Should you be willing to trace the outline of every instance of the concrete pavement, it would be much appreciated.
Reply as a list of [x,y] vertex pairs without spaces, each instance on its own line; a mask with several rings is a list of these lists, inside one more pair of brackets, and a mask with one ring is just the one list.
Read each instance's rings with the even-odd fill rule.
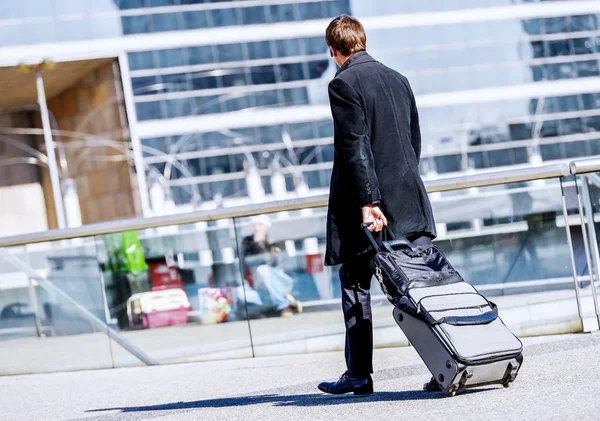
[[374,379],[377,393],[370,398],[332,397],[320,394],[315,387],[320,380],[334,379],[344,371],[343,355],[339,352],[134,368],[6,377],[0,377],[0,420],[162,420],[344,420],[427,419],[450,420],[588,420],[600,419],[600,334],[580,334],[525,339],[525,362],[518,379],[511,388],[487,387],[466,392],[449,399],[440,393],[428,394],[420,391],[420,386],[428,377],[428,372],[411,347],[376,350]]

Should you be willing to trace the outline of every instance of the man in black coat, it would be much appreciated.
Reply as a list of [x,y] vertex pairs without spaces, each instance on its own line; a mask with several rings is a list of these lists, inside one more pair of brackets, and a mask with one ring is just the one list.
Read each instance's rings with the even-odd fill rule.
[[[418,167],[421,149],[421,139],[418,114],[414,96],[408,81],[404,76],[378,62],[366,52],[366,35],[360,21],[349,16],[342,15],[332,21],[326,31],[326,41],[332,56],[340,67],[335,77],[329,84],[329,94],[334,123],[334,140],[335,152],[327,224],[327,242],[326,265],[341,264],[342,304],[346,327],[346,358],[347,370],[337,382],[320,384],[319,389],[327,393],[338,394],[353,392],[357,394],[373,394],[373,384],[371,379],[373,346],[370,288],[372,274],[368,265],[374,253],[367,237],[361,228],[361,222],[371,222],[370,231],[380,233],[386,225],[398,236],[406,237],[418,245],[428,244],[435,236],[435,224],[431,207]],[[435,383],[426,386],[435,388]]]

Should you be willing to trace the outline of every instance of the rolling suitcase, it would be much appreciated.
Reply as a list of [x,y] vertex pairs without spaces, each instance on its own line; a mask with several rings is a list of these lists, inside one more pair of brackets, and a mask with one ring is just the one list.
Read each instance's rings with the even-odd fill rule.
[[477,292],[475,288],[465,281],[436,246],[417,247],[404,238],[395,238],[391,230],[387,230],[392,239],[378,244],[368,229],[368,224],[362,224],[377,253],[371,263],[371,268],[388,300],[394,305],[393,317],[440,385],[442,391],[452,397],[459,391],[471,387],[498,384],[508,387],[515,379],[523,361],[521,341],[513,335],[498,316],[497,307]]

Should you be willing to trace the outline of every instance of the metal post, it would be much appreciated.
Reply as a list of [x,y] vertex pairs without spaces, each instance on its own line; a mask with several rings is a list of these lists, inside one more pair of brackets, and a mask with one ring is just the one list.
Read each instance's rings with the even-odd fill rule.
[[137,119],[134,100],[133,99],[133,91],[129,74],[129,65],[127,53],[123,53],[119,55],[118,60],[121,77],[125,105],[129,128],[129,133],[133,151],[134,163],[143,216],[148,217],[152,216],[150,205],[149,193],[146,178],[146,172],[143,159],[142,144],[137,132]]
[[[596,234],[595,227],[593,209],[591,204],[590,195],[587,177],[581,176],[583,200],[581,198],[581,194],[578,193],[579,205],[582,227],[582,231],[584,234],[584,241],[586,252],[586,257],[588,264],[588,269],[590,276],[590,281],[596,316],[598,323],[598,327],[600,330],[600,310],[595,283],[600,279],[600,259]],[[585,223],[586,218],[589,235],[589,242],[586,234]],[[585,207],[585,216],[583,213]],[[593,268],[592,265],[592,257],[593,259]],[[590,253],[590,246],[591,248],[591,256]]]
[[561,186],[563,214],[565,222],[565,226],[570,257],[572,267],[572,271],[575,289],[576,299],[578,311],[579,316],[583,331],[583,315],[581,303],[580,291],[577,276],[576,263],[574,253],[572,240],[569,223],[568,217],[568,213],[565,194],[564,190],[563,179],[561,178],[560,182]]
[[38,97],[38,102],[40,110],[45,143],[48,159],[48,165],[50,176],[58,226],[61,229],[66,228],[65,216],[59,177],[53,140],[45,94],[44,85],[40,69],[36,70],[36,81]]
[[30,306],[33,311],[36,331],[37,336],[40,337],[42,336],[42,328],[40,319],[39,314],[39,307],[33,279],[29,277],[29,283],[28,287],[29,293]]

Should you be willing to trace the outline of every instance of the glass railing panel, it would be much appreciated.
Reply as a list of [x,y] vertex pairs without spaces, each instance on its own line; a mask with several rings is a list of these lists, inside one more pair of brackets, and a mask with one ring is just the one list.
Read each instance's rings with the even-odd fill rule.
[[562,207],[561,185],[559,179],[552,179],[461,190],[442,194],[430,194],[438,227],[438,238],[435,242],[446,254],[453,265],[467,281],[476,286],[480,292],[498,303],[503,320],[519,335],[560,333],[581,330],[574,290],[573,274]]
[[[94,238],[74,239],[1,249],[0,254],[0,374],[13,374],[105,368],[113,367],[109,338],[99,328],[106,319],[101,274],[96,255]],[[92,318],[100,323],[92,323]]]
[[[231,358],[252,357],[252,352],[248,324],[246,319],[244,291],[242,287],[233,220],[220,221],[176,226],[98,236],[98,257],[102,267],[110,322],[122,337],[140,349],[157,363],[185,362]],[[117,366],[134,364],[135,359],[118,346],[113,355]]]
[[[561,185],[558,179],[469,189],[430,194],[439,232],[436,243],[466,280],[499,304],[504,321],[519,335],[580,331],[581,327],[575,296],[571,262],[562,209]],[[339,267],[324,267],[326,208],[298,212],[284,212],[235,220],[240,254],[243,258],[243,271],[256,355],[267,355],[344,349],[344,324],[341,310]],[[405,339],[391,317],[392,308],[373,279],[371,288],[375,347],[406,344]]]

